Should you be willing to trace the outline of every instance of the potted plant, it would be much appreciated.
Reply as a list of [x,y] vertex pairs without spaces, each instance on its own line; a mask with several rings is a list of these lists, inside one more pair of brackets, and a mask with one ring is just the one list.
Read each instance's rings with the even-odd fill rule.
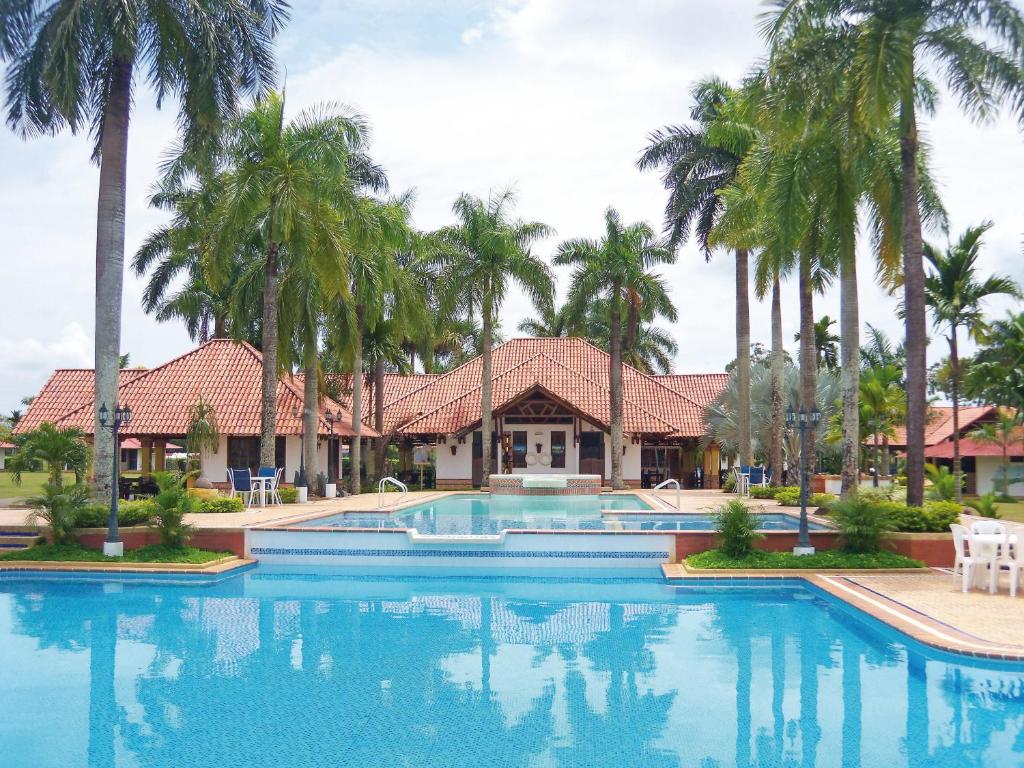
[[197,455],[199,464],[199,475],[194,484],[196,488],[213,489],[213,484],[205,475],[203,463],[203,455],[207,453],[216,453],[220,443],[220,435],[214,407],[201,394],[196,403],[192,406],[189,416],[189,426],[186,436],[186,449],[188,453]]

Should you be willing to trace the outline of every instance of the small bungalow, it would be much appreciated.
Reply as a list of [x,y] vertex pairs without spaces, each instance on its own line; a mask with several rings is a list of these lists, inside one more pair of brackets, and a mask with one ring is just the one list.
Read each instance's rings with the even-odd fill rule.
[[11,443],[3,441],[0,441],[0,470],[5,469],[7,458],[15,453],[16,446]]
[[[213,406],[221,437],[219,450],[203,457],[203,471],[213,482],[225,481],[227,467],[256,467],[259,463],[260,410],[262,354],[248,343],[216,338],[165,364],[148,370],[121,370],[118,402],[132,407],[133,419],[121,430],[121,467],[148,474],[154,467],[163,468],[169,442],[182,443],[189,428],[189,412],[200,396]],[[22,434],[47,421],[63,427],[76,426],[91,436],[94,428],[93,375],[92,369],[59,369],[52,375],[14,431]],[[277,394],[276,465],[285,469],[284,478],[290,482],[300,466],[303,400],[302,381],[285,377],[279,381]],[[335,477],[339,476],[342,439],[353,435],[350,412],[326,396],[320,404],[319,435],[320,439],[319,460],[325,474],[329,465]],[[363,434],[371,438],[377,434],[367,427]]]
[[[611,475],[609,385],[610,355],[579,338],[517,338],[497,346],[492,353],[492,398],[493,416],[491,473],[570,473],[597,474],[606,479]],[[400,469],[410,470],[417,446],[434,446],[437,488],[480,486],[483,474],[481,418],[482,358],[476,358],[446,374],[387,375],[380,394],[366,378],[362,414],[364,423],[377,425],[388,440],[399,445]],[[685,487],[718,487],[720,460],[716,446],[701,452],[698,443],[705,431],[704,410],[725,388],[728,374],[648,375],[626,364],[623,371],[625,444],[623,458],[624,480],[634,487],[650,487],[668,478],[678,478]],[[344,380],[332,382],[336,389],[351,390]]]
[[[983,424],[994,421],[997,414],[996,406],[962,406],[959,411],[960,450],[962,471],[964,475],[964,492],[969,495],[980,494],[999,489],[996,474],[1002,463],[1002,446],[972,439],[967,435]],[[927,461],[952,469],[953,457],[953,427],[951,406],[930,406],[925,435],[925,456]],[[1009,446],[1008,456],[1011,464],[1024,464],[1024,430],[1020,430],[1019,436]],[[896,434],[890,442],[890,448],[903,453],[906,449],[905,429],[899,427]],[[1014,483],[1010,488],[1011,494],[1024,494],[1022,484]]]

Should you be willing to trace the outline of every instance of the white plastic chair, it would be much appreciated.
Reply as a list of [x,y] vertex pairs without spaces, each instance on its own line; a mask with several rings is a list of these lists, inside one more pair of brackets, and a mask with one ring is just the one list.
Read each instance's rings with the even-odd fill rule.
[[1004,524],[990,519],[974,521],[971,526],[971,532],[974,534],[988,535],[995,534],[1006,534],[1006,528]]
[[[958,554],[962,569],[962,592],[967,593],[974,582],[980,582],[979,576],[981,571],[987,572],[989,577],[989,589],[992,594],[996,591],[999,567],[995,548],[980,548],[974,545],[972,531],[961,526],[956,526],[962,529],[962,536],[960,541]],[[957,538],[954,530],[954,545],[957,546]],[[963,550],[966,542],[966,551]]]
[[954,581],[963,576],[964,561],[968,554],[966,550],[966,545],[967,529],[962,525],[954,523],[949,525],[952,534],[955,551],[955,561],[952,569]]
[[280,493],[280,486],[283,476],[283,468],[278,468],[269,489],[269,494],[271,503],[281,505],[283,504]]

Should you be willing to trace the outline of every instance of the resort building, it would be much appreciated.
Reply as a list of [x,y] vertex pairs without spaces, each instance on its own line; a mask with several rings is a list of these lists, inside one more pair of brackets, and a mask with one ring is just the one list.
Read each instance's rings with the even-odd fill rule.
[[[581,473],[610,478],[609,354],[579,338],[512,339],[493,350],[493,396],[492,473]],[[212,481],[223,481],[228,467],[256,467],[259,453],[261,354],[249,344],[219,338],[152,370],[122,370],[119,401],[132,407],[133,421],[122,431],[122,469],[148,472],[150,467],[163,467],[168,441],[181,442],[188,428],[189,411],[201,396],[213,405],[221,433],[221,448],[203,459],[203,471]],[[385,375],[381,394],[367,376],[362,406],[364,438],[374,438],[378,396],[382,398],[382,434],[399,448],[400,469],[408,470],[432,448],[438,488],[479,486],[482,478],[481,387],[482,361],[479,357],[446,374]],[[725,388],[727,373],[653,376],[626,365],[623,372],[625,441],[623,463],[625,482],[634,487],[650,487],[668,478],[678,478],[685,487],[718,487],[720,460],[716,446],[702,452],[698,443],[704,432],[704,409]],[[16,432],[30,431],[44,421],[80,428],[91,434],[93,427],[93,371],[85,369],[56,370],[30,407]],[[342,441],[351,439],[350,377],[328,377],[328,388],[339,400],[325,396],[320,404],[321,470],[340,477]],[[299,468],[303,381],[300,376],[283,378],[278,385],[278,462],[289,482]],[[364,456],[371,467],[374,440],[368,439]]]
[[[609,354],[579,338],[518,338],[497,346],[492,353],[492,403],[493,413],[491,473],[532,474],[596,474],[607,480],[611,473],[609,386]],[[702,451],[698,444],[705,431],[704,410],[725,388],[728,374],[648,375],[626,364],[623,368],[625,446],[623,458],[624,480],[633,487],[650,487],[668,478],[677,478],[686,487],[719,487],[720,458],[717,446]],[[436,481],[438,488],[479,487],[483,475],[481,417],[482,358],[476,358],[446,374],[384,377],[381,432],[400,447],[401,469],[408,469],[416,445],[436,445]],[[364,388],[363,419],[366,424],[377,424],[375,394],[369,378]]]
[[[121,370],[118,403],[132,407],[133,419],[121,428],[121,468],[147,474],[154,468],[163,468],[169,442],[182,443],[189,427],[190,411],[201,396],[213,406],[221,437],[217,452],[203,457],[203,472],[212,482],[226,482],[226,468],[258,467],[262,357],[259,351],[247,343],[217,338],[156,368]],[[61,427],[78,427],[91,436],[94,428],[93,373],[92,369],[59,369],[52,375],[14,431],[21,434],[49,421]],[[284,476],[289,483],[300,466],[303,400],[302,381],[288,377],[278,380],[276,466],[285,469]],[[327,472],[329,465],[336,478],[340,469],[341,439],[352,435],[350,412],[326,396],[321,402],[319,426],[321,471]],[[377,436],[372,429],[364,428],[365,436]]]
[[[972,439],[969,434],[984,424],[995,420],[998,408],[992,406],[962,406],[959,411],[960,451],[965,493],[969,495],[982,494],[1002,488],[996,477],[1003,460],[1003,451],[1000,445]],[[925,456],[927,461],[952,468],[953,456],[953,426],[951,406],[930,406],[925,436]],[[1008,459],[1011,464],[1024,465],[1024,429],[1018,428],[1014,438],[1008,446]],[[906,450],[905,430],[897,427],[896,434],[890,441],[890,448],[902,452]],[[1024,482],[1011,484],[1009,491],[1013,495],[1024,495]]]
[[0,470],[5,469],[7,457],[12,456],[17,447],[11,443],[3,441],[0,441]]

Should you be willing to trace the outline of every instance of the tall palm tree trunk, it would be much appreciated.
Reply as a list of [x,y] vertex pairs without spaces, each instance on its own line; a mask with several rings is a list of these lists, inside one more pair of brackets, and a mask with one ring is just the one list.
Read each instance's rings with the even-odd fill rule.
[[[815,432],[810,423],[810,414],[816,403],[817,355],[815,340],[813,309],[813,289],[810,259],[807,255],[801,255],[799,273],[800,344],[799,351],[801,408],[808,415],[808,423],[805,435],[807,456],[810,466],[809,470],[812,475],[815,453]],[[803,468],[801,464],[798,474],[802,474]]]
[[311,351],[306,353],[306,360],[304,366],[303,440],[302,449],[308,487],[316,487],[312,484],[320,473],[317,448],[319,427],[319,384],[318,380],[319,370],[315,345]]
[[482,370],[481,393],[481,427],[482,449],[482,474],[481,487],[488,487],[491,468],[492,400],[492,344],[493,322],[492,314],[493,308],[492,299],[489,293],[485,293],[482,305]]
[[125,229],[127,151],[131,95],[132,62],[119,58],[114,61],[110,83],[110,92],[106,103],[101,141],[101,160],[97,212],[95,281],[94,392],[94,476],[99,498],[109,498],[113,481],[113,462],[117,448],[111,431],[99,424],[97,412],[104,403],[112,415],[117,402],[118,396]]
[[384,413],[384,390],[385,362],[383,358],[378,357],[374,366],[374,427],[380,436],[376,439],[375,464],[376,479],[382,479],[385,475],[385,463],[388,440],[383,431]]
[[[924,442],[927,401],[926,326],[926,301],[924,281],[923,246],[918,196],[919,192],[916,166],[918,143],[916,119],[914,108],[913,77],[909,77],[901,101],[901,134],[900,143],[902,186],[902,225],[906,351],[907,355],[907,405],[906,428],[907,454],[907,504],[913,506],[921,506],[924,500]],[[907,66],[915,66],[912,60]]]
[[859,377],[860,372],[858,291],[855,253],[851,250],[840,264],[840,324],[842,395],[842,444],[841,493],[845,497],[857,490],[860,477],[859,457],[860,440]]
[[354,433],[352,439],[350,452],[351,474],[351,494],[356,495],[361,492],[361,437],[362,415],[363,359],[363,346],[361,318],[365,309],[361,306],[356,306],[356,320],[353,330],[352,409],[352,417],[351,426]]
[[748,253],[746,249],[737,249],[735,258],[736,262],[736,349],[739,417],[738,421],[739,457],[741,465],[750,466],[752,462],[751,437],[750,350],[749,280]]
[[214,317],[214,331],[213,329],[214,338],[226,338],[227,334],[226,331],[227,319],[224,313],[217,313]]
[[611,484],[613,489],[624,489],[623,474],[623,454],[624,448],[623,425],[623,396],[621,306],[620,302],[621,286],[614,283],[610,306],[610,368],[609,373],[610,389],[611,463]]
[[953,471],[956,487],[956,502],[962,502],[962,462],[960,450],[959,390],[959,366],[957,332],[957,326],[953,324],[949,338],[951,378],[952,419],[953,425]]
[[783,484],[784,438],[784,412],[785,408],[784,381],[784,359],[780,277],[777,272],[774,277],[772,292],[771,323],[772,348],[771,357],[771,415],[769,461],[772,473],[771,482],[772,486],[779,486]]
[[260,462],[262,466],[275,466],[276,419],[277,407],[278,329],[278,302],[279,282],[278,271],[279,245],[273,240],[273,223],[271,227],[266,259],[262,315],[262,365]]

